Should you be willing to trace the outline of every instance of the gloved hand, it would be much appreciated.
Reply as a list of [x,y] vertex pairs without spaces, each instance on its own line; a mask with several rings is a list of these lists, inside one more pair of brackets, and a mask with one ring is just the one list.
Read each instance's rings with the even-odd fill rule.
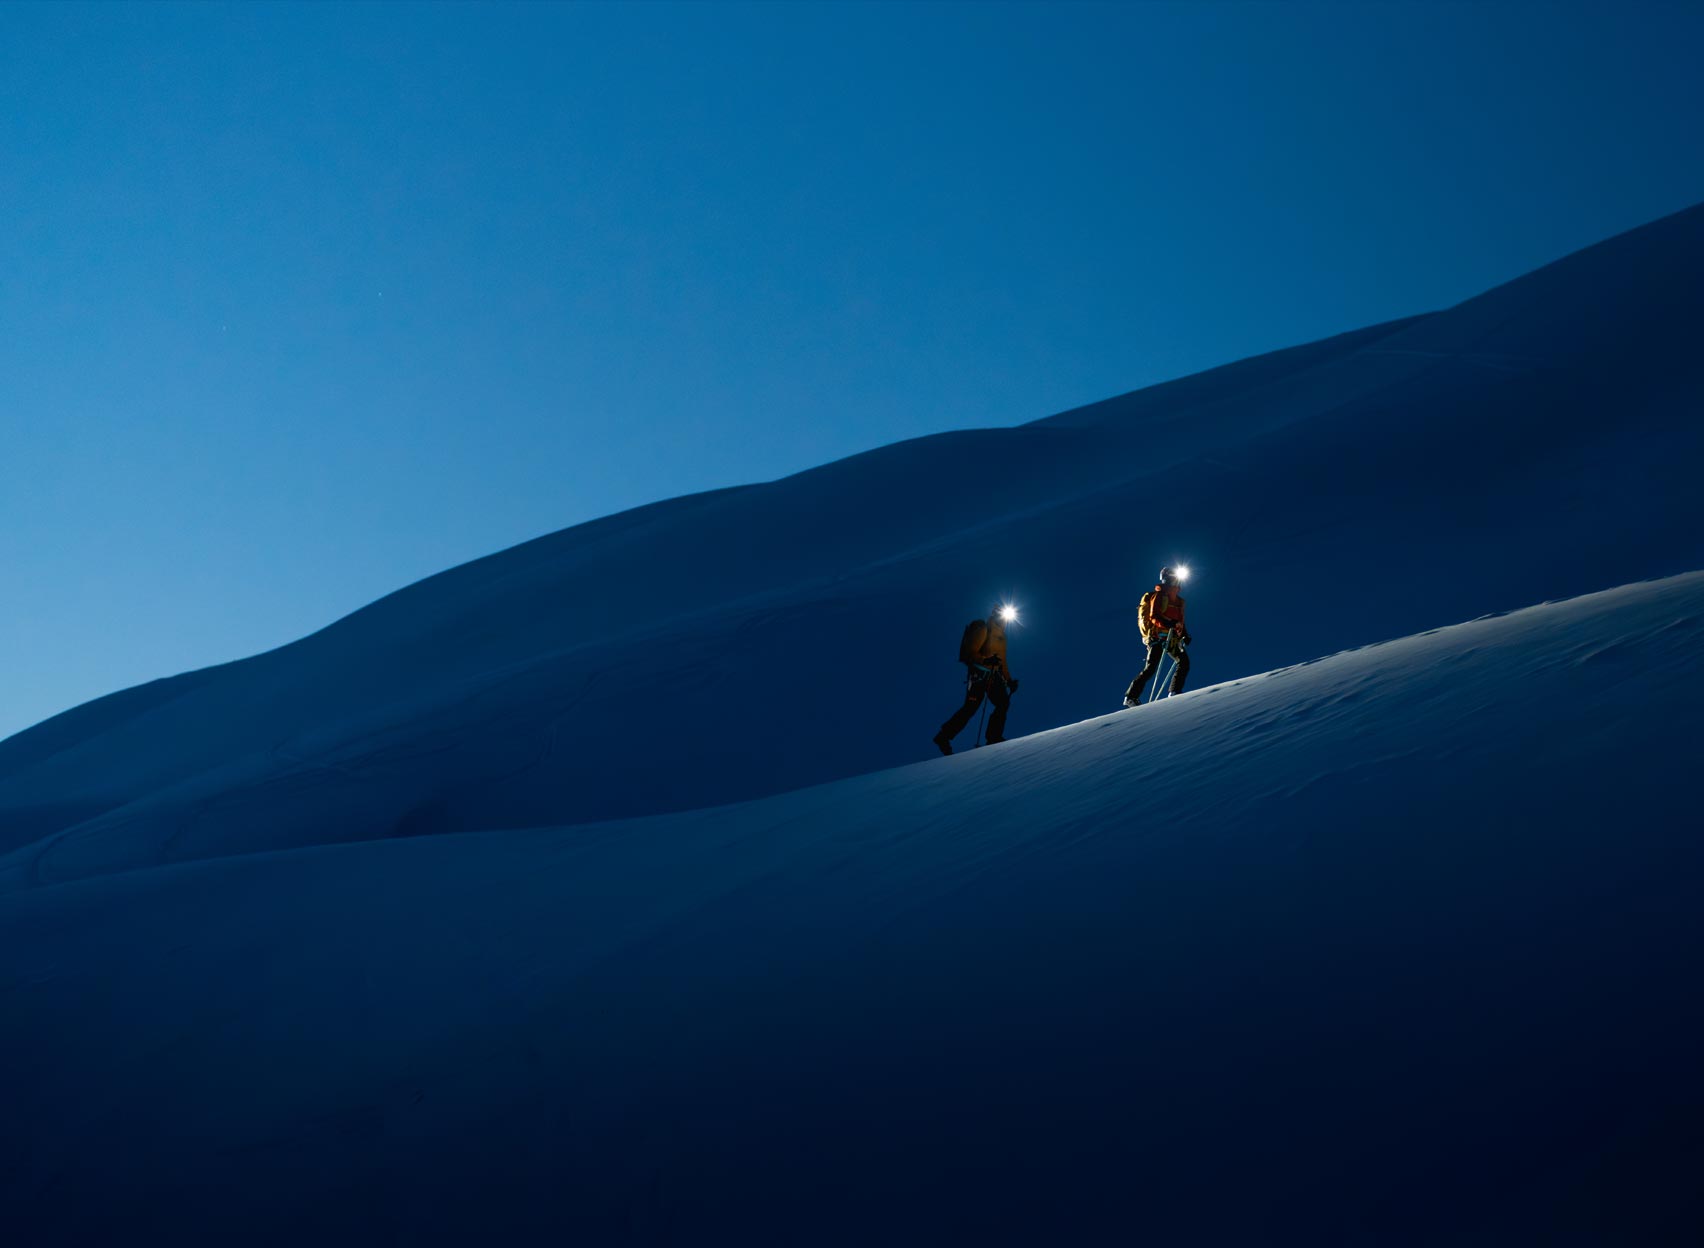
[[1012,678],[1007,681],[1007,688],[1009,693],[1016,692],[1019,686],[1019,680]]

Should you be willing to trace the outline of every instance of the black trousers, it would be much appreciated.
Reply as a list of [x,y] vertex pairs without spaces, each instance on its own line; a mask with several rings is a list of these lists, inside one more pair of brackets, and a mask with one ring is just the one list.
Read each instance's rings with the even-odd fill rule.
[[950,742],[979,712],[983,697],[987,697],[993,709],[987,725],[986,742],[991,744],[1003,741],[1010,697],[1004,677],[996,672],[976,667],[968,667],[965,703],[941,726],[939,735]]
[[[1166,652],[1167,635],[1157,635],[1149,644],[1147,662],[1129,688],[1126,695],[1126,701],[1139,702],[1143,691],[1162,663]],[[1183,691],[1190,670],[1190,660],[1186,650],[1178,654],[1175,671],[1171,680],[1171,694],[1176,695]]]

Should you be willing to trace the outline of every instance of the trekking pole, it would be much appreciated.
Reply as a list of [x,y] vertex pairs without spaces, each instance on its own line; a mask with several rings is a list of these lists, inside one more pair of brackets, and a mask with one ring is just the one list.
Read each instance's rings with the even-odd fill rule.
[[973,748],[979,748],[982,743],[983,729],[983,724],[986,719],[988,708],[988,703],[985,697],[983,702],[975,744]]
[[[1172,657],[1168,654],[1163,656],[1160,664],[1156,670],[1156,679],[1148,699],[1150,703],[1159,700],[1165,696],[1163,692],[1167,676],[1167,661]],[[1171,663],[1175,668],[1175,659],[1171,659]]]
[[[1187,649],[1186,645],[1180,644],[1176,653],[1169,656],[1171,660],[1169,672],[1170,676],[1175,679],[1181,660]],[[1163,696],[1170,697],[1169,685]]]

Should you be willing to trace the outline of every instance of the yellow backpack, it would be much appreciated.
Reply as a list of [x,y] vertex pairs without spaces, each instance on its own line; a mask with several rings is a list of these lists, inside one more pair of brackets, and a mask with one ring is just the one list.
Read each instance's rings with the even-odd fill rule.
[[1152,639],[1151,617],[1153,601],[1155,597],[1155,590],[1149,590],[1142,597],[1139,607],[1139,630],[1142,641],[1146,644],[1151,643]]
[[981,651],[987,639],[988,631],[985,621],[977,618],[966,625],[962,635],[958,659],[960,663],[974,664],[979,663]]

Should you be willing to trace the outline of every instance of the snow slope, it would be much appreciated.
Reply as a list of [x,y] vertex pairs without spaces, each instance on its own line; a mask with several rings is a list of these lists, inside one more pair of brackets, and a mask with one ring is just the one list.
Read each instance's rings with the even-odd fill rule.
[[1704,1098],[1697,708],[1704,697],[1704,572],[1501,615],[1190,692],[1183,697],[986,749],[738,805],[611,824],[389,840],[209,859],[113,874],[101,839],[64,839],[29,851],[31,886],[0,900],[0,1062],[9,1089],[0,1140],[0,1196],[22,1243],[1119,1243],[1261,1245],[1675,1244],[1704,1225],[1696,1180]]
[[1273,354],[1014,429],[951,434],[893,446],[769,484],[673,500],[561,532],[430,578],[285,649],[103,698],[0,744],[0,889],[91,871],[370,838],[600,820],[736,801],[916,759],[959,697],[954,653],[960,625],[1009,592],[1027,607],[1012,666],[1023,679],[1012,732],[1075,721],[1114,704],[1135,669],[1133,606],[1160,563],[1183,555],[1202,571],[1191,597],[1199,680],[1222,679],[1472,616],[1704,565],[1704,427],[1697,417],[1704,392],[1704,208],[1695,208],[1597,246],[1453,309]]

